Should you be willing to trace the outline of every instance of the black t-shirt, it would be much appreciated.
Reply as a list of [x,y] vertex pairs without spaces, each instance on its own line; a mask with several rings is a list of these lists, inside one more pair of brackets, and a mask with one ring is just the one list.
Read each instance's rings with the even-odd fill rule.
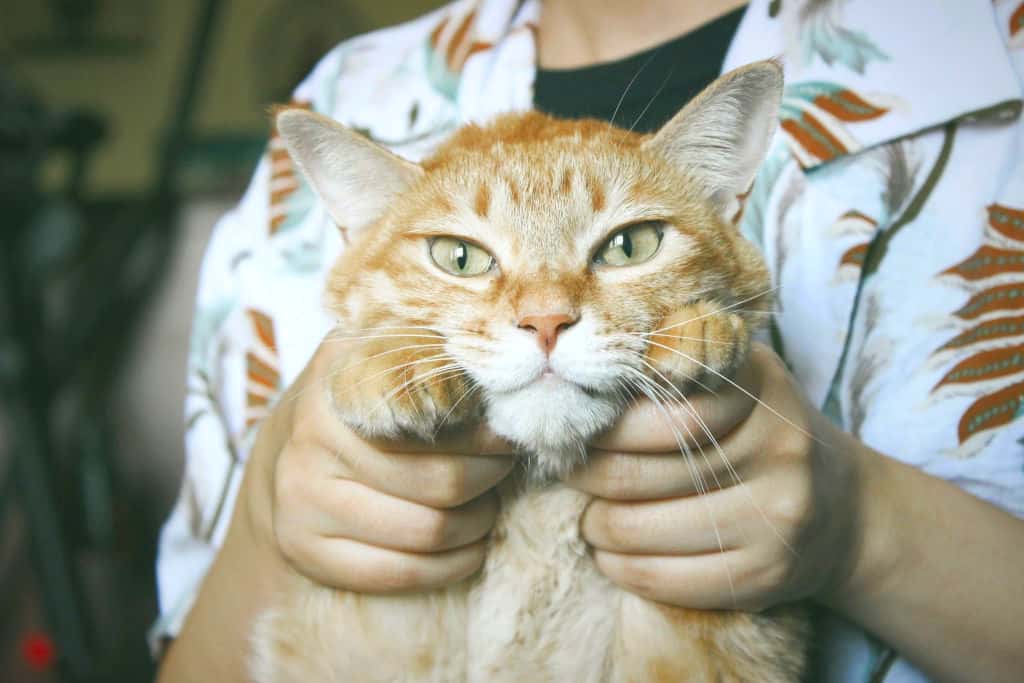
[[740,8],[718,18],[682,36],[640,53],[622,59],[576,69],[538,69],[534,86],[534,105],[537,110],[564,118],[599,118],[639,132],[650,132],[657,129],[719,75],[727,50],[745,10]]

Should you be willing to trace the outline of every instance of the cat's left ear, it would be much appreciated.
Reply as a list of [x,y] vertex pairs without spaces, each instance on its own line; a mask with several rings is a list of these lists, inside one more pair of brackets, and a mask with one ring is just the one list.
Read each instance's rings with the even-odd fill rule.
[[747,192],[765,155],[776,126],[783,89],[783,71],[778,61],[768,60],[747,65],[722,76],[710,85],[661,128],[644,146],[692,174],[704,187],[706,198],[712,202],[723,216],[729,217],[734,213],[738,196]]
[[398,156],[330,118],[300,108],[287,108],[276,114],[276,126],[289,152],[324,203],[333,220],[340,226],[352,230],[358,230],[375,222],[381,217],[394,197],[405,190],[423,174],[421,167]]

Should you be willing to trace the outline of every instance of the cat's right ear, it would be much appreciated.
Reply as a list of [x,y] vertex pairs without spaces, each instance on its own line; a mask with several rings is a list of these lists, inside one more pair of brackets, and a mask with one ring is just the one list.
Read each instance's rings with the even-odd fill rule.
[[778,123],[778,116],[783,90],[783,69],[777,61],[767,60],[746,65],[718,78],[660,129],[644,146],[692,173],[695,180],[701,184],[707,199],[727,218],[733,216],[738,206],[737,197],[747,192],[765,155]]
[[396,155],[328,117],[299,108],[281,110],[275,117],[276,127],[290,154],[325,205],[335,224],[350,230],[360,230],[379,219],[395,196],[406,189],[423,174],[421,167]]

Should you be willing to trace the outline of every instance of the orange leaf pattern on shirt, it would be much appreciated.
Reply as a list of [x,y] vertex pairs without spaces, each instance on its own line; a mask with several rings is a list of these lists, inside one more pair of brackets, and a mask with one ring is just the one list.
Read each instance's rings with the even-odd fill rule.
[[1024,251],[1007,249],[1001,249],[987,245],[983,245],[973,254],[962,262],[946,270],[943,274],[957,275],[966,280],[974,281],[1009,272],[1018,273],[1024,272]]
[[968,383],[985,381],[1014,374],[1024,369],[1024,346],[1019,345],[994,349],[976,354],[956,364],[936,385],[934,389],[953,383]]
[[1012,47],[1021,47],[1024,43],[1024,3],[1021,3],[1009,18],[1009,27],[1010,43]]
[[458,88],[458,78],[466,62],[473,54],[492,48],[493,43],[477,39],[475,28],[477,13],[474,7],[464,14],[453,13],[445,16],[431,32],[428,39],[427,68],[428,76],[436,88],[454,101]]
[[965,331],[951,339],[937,350],[943,351],[966,347],[978,343],[1024,335],[1024,316],[1016,317],[1001,317],[983,322]]
[[252,327],[253,341],[246,355],[247,380],[246,385],[246,427],[249,428],[265,419],[269,414],[271,404],[281,390],[281,382],[276,335],[273,320],[268,315],[253,309],[248,309],[246,313]]
[[781,127],[791,142],[795,156],[805,169],[857,150],[860,146],[845,124],[857,123],[879,118],[889,111],[888,107],[840,84],[820,81],[797,82],[786,87],[780,112]]
[[[953,279],[974,292],[969,299],[951,314],[964,326],[969,325],[937,349],[933,355],[944,353],[957,354],[951,367],[933,388],[933,392],[952,387],[976,387],[975,399],[966,410],[958,425],[958,437],[961,444],[979,434],[1006,424],[1024,412],[1024,382],[1019,381],[1024,370],[1024,284],[1020,277],[1024,272],[1024,250],[1011,248],[1018,244],[1024,245],[1024,211],[994,203],[987,207],[986,241],[964,260],[940,272],[941,277]],[[1008,275],[1016,280],[1007,282]]]
[[989,227],[1004,238],[1024,243],[1024,211],[997,204],[993,204],[987,207]]
[[[298,171],[275,127],[272,127],[268,151],[271,168],[270,172],[269,213],[269,232],[272,236],[277,232],[288,217],[288,210],[287,201],[298,189],[302,181]],[[289,106],[310,109],[312,105],[308,102],[294,101]]]
[[961,419],[958,426],[958,435],[961,443],[978,433],[1007,424],[1015,418],[1024,406],[1024,382],[1018,382],[977,400],[969,407]]

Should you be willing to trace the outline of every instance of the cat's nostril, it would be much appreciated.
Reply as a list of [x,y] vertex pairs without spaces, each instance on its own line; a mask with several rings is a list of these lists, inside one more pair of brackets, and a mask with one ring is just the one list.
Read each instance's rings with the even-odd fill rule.
[[578,321],[579,315],[573,316],[567,314],[526,315],[518,321],[518,327],[533,333],[537,335],[537,340],[542,350],[547,354],[551,353],[557,342],[558,335],[568,329]]

